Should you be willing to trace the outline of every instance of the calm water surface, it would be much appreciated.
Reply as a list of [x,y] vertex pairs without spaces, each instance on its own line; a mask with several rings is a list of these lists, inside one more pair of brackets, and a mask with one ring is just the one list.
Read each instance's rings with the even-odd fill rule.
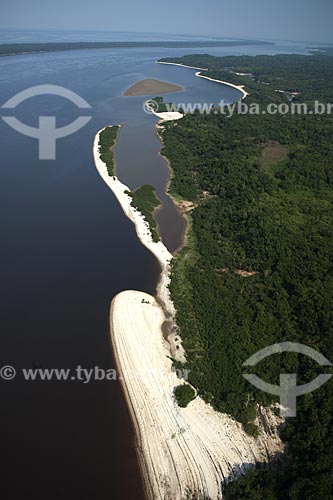
[[[123,123],[116,152],[119,178],[133,189],[146,183],[153,185],[164,205],[158,217],[163,239],[172,251],[179,245],[183,222],[164,189],[168,174],[165,162],[158,154],[161,146],[155,132],[156,118],[141,111],[144,98],[122,96],[123,91],[137,80],[151,77],[173,82],[184,87],[184,91],[170,95],[173,102],[232,101],[238,98],[238,91],[194,77],[193,70],[155,64],[155,60],[163,56],[184,55],[183,49],[131,49],[65,52],[0,58],[0,106],[16,93],[31,86],[48,83],[64,86],[78,93],[92,105],[93,119],[80,132],[58,142],[56,161],[38,161],[37,141],[15,133],[0,119],[1,170],[0,177],[1,258],[0,264],[1,322],[0,366],[13,365],[18,374],[14,381],[0,381],[1,399],[1,499],[23,499],[140,500],[143,494],[133,444],[133,431],[118,382],[24,382],[20,369],[33,367],[50,368],[114,368],[109,344],[108,317],[110,300],[122,290],[137,289],[154,294],[159,272],[158,262],[137,240],[133,224],[123,215],[115,198],[96,172],[92,157],[92,144],[95,133],[107,124]],[[35,127],[40,115],[56,115],[60,127],[78,117],[77,108],[60,98],[45,96],[23,102],[15,112],[16,118]],[[286,43],[278,47],[238,47],[208,50],[215,55],[251,53],[304,52],[304,46],[292,46]],[[12,114],[1,110],[1,115]]]

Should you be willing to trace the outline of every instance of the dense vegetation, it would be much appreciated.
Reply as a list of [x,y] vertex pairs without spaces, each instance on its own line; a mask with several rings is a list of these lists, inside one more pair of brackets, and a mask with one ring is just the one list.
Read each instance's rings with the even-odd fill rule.
[[12,55],[28,53],[53,52],[56,51],[81,50],[92,49],[119,48],[154,47],[181,48],[210,47],[246,46],[251,45],[275,45],[271,42],[267,42],[251,40],[233,41],[218,40],[200,41],[169,41],[146,41],[131,42],[127,41],[117,42],[80,42],[32,43],[0,44],[0,56]]
[[174,392],[177,402],[180,407],[187,407],[190,402],[194,399],[195,399],[196,394],[194,390],[191,386],[187,384],[182,384],[184,385],[180,385],[175,388]]
[[[234,115],[230,118],[219,114],[201,115],[197,112],[175,123],[166,123],[163,135],[164,145],[163,154],[169,158],[174,172],[171,189],[176,196],[195,202],[196,207],[191,214],[191,230],[185,247],[174,261],[170,290],[177,310],[177,320],[187,354],[190,382],[217,410],[229,413],[248,426],[255,419],[256,403],[270,403],[270,396],[253,388],[242,376],[242,364],[248,357],[262,348],[281,341],[297,341],[315,349],[333,361],[333,115]],[[274,467],[270,470],[258,470],[229,485],[226,490],[227,500],[328,500],[333,498],[333,399],[332,380],[315,392],[299,398],[297,418],[288,420],[282,435],[288,444],[286,462],[282,468]],[[207,74],[226,77],[223,72],[249,72],[253,77],[240,77],[251,94],[247,99],[262,103],[287,100],[286,96],[275,91],[277,86],[285,90],[297,90],[308,100],[333,101],[333,58],[326,56],[275,56],[218,58],[198,55],[175,60],[187,64],[209,68]],[[252,371],[268,382],[279,384],[279,373],[298,373],[298,384],[311,380],[321,373],[327,373],[307,357],[290,354],[270,356]]]
[[[209,69],[201,74],[214,78],[228,81],[237,85],[245,84],[251,95],[252,101],[268,102],[278,101],[282,98],[278,93],[274,93],[274,89],[301,93],[296,99],[302,102],[312,100],[333,101],[333,72],[331,58],[326,55],[317,55],[312,57],[301,55],[249,56],[229,56],[222,58],[206,55],[189,55],[179,58],[165,58],[160,61],[172,62]],[[239,75],[235,73],[244,73],[249,75]]]
[[132,206],[141,212],[145,219],[148,223],[151,231],[152,237],[154,242],[158,242],[160,238],[157,231],[157,225],[153,215],[155,211],[160,205],[160,200],[156,197],[155,190],[152,186],[148,185],[144,185],[134,191],[128,193],[132,198]]
[[167,112],[170,108],[172,105],[172,103],[166,103],[164,102],[164,98],[160,96],[156,96],[158,97],[155,97],[151,100],[148,101],[148,103],[155,103],[153,111],[154,111],[157,113]]
[[107,127],[100,133],[99,140],[99,145],[100,159],[106,164],[109,176],[114,176],[114,161],[113,148],[115,144],[120,126],[116,125],[117,126],[111,126]]

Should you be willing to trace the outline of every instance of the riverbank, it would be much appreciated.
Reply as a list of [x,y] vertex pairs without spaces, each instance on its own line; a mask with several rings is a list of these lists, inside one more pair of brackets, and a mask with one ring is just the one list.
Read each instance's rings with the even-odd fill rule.
[[[101,160],[99,150],[99,138],[100,134],[106,127],[96,134],[94,141],[93,154],[97,170],[104,181],[113,192],[121,206],[126,216],[134,223],[137,235],[142,244],[156,256],[161,268],[161,273],[156,292],[156,296],[165,314],[165,322],[163,330],[168,341],[171,354],[178,362],[185,362],[185,355],[180,338],[176,336],[175,317],[175,309],[170,297],[169,287],[170,283],[170,266],[173,256],[161,241],[155,242],[152,235],[149,225],[141,213],[132,206],[132,197],[127,193],[131,191],[129,187],[119,181],[116,175],[110,176],[105,163]],[[172,116],[164,117],[165,113],[153,113],[160,118],[158,123],[162,123],[171,119],[175,119],[175,115],[184,116],[179,113],[167,113]],[[117,165],[114,161],[114,172],[117,173]],[[116,143],[114,143],[111,149],[114,150]]]
[[[148,226],[140,213],[131,206],[131,197],[125,192],[130,189],[113,176],[109,176],[105,165],[99,158],[99,131],[94,140],[94,157],[97,170],[117,198],[125,214],[134,223],[139,240],[158,258],[162,270],[156,298],[139,291],[126,291],[119,294],[113,299],[110,312],[110,323],[111,339],[119,371],[123,378],[122,383],[136,428],[138,453],[148,495],[152,500],[170,498],[179,500],[192,491],[216,499],[222,498],[221,481],[230,479],[258,462],[267,462],[269,457],[282,450],[282,445],[277,434],[275,416],[262,408],[261,417],[265,422],[258,439],[250,438],[238,423],[227,416],[216,412],[198,397],[186,408],[181,408],[176,404],[173,393],[175,387],[183,383],[182,374],[172,371],[170,344],[162,335],[166,319],[173,321],[175,311],[168,291],[171,255],[162,242],[153,242]],[[264,427],[269,429],[267,434]]]
[[169,268],[172,255],[161,241],[154,243],[150,229],[142,214],[131,205],[132,198],[127,194],[131,188],[120,182],[116,175],[109,176],[105,163],[100,159],[99,148],[99,136],[103,129],[96,134],[94,141],[93,150],[94,161],[97,171],[104,181],[113,192],[121,206],[126,216],[134,223],[137,235],[142,244],[155,255],[161,267],[161,277],[158,286],[158,295],[166,310],[170,315],[174,316],[174,308],[169,296],[168,290],[169,278]]
[[178,66],[186,68],[200,70],[195,73],[196,78],[197,77],[202,78],[231,87],[237,90],[242,93],[242,99],[245,99],[249,94],[249,93],[245,91],[244,87],[246,86],[243,85],[239,86],[226,81],[215,79],[212,78],[201,74],[202,71],[207,71],[207,68],[202,68],[184,65],[179,63],[175,63],[160,61],[155,61],[159,64],[164,64]]
[[201,71],[199,71],[195,73],[195,76],[214,82],[229,86],[237,90],[242,93],[243,97],[241,98],[244,99],[249,95],[244,89],[244,85],[239,86],[228,82],[212,78],[201,74]]
[[[175,196],[174,193],[171,193],[170,188],[173,176],[173,172],[169,158],[165,156],[161,152],[164,144],[163,141],[163,137],[161,133],[163,130],[163,123],[170,120],[181,119],[184,115],[177,112],[171,113],[153,113],[161,119],[155,124],[156,133],[161,144],[161,149],[159,152],[159,154],[163,159],[166,163],[169,172],[169,176],[165,185],[165,191],[169,196],[181,214],[184,219],[185,223],[181,238],[180,244],[173,253],[174,256],[176,256],[186,244],[190,225],[190,221],[189,214],[196,206],[191,202],[187,201]],[[163,116],[167,114],[167,117]]]

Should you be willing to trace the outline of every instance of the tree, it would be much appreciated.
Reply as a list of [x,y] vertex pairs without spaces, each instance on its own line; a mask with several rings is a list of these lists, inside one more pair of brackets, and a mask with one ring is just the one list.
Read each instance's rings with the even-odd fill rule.
[[177,402],[180,407],[187,407],[187,406],[191,401],[195,399],[196,395],[195,391],[194,390],[191,386],[187,384],[182,384],[184,385],[180,385],[175,388],[174,392]]

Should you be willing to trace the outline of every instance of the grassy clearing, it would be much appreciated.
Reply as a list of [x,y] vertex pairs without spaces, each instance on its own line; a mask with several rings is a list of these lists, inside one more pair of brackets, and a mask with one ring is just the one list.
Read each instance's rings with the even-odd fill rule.
[[288,157],[288,149],[276,141],[269,141],[262,145],[261,157],[259,158],[259,163],[262,169],[266,171],[267,170],[269,171],[271,167],[284,160]]

